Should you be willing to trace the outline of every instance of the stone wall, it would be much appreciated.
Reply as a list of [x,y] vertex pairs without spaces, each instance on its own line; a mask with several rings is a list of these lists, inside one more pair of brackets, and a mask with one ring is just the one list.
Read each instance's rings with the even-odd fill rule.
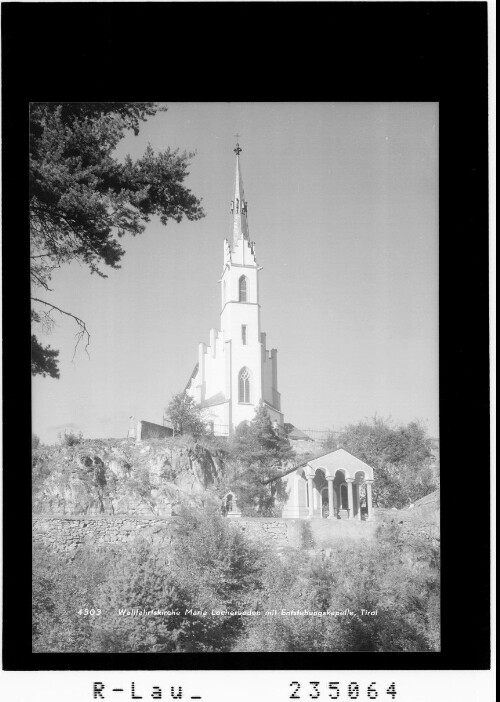
[[150,439],[158,439],[167,438],[173,436],[173,430],[169,427],[141,420],[137,424],[136,434],[135,437],[139,441]]
[[123,545],[131,542],[139,536],[146,538],[160,547],[169,545],[171,540],[176,520],[171,518],[141,518],[97,516],[84,519],[61,516],[57,517],[52,516],[33,517],[33,539],[35,543],[40,542],[57,552],[70,553],[83,545],[95,546],[112,545]]
[[260,540],[264,537],[273,541],[278,546],[292,546],[296,547],[305,546],[313,546],[320,549],[330,547],[340,540],[351,539],[359,540],[373,538],[377,525],[375,521],[370,522],[355,520],[303,519],[242,518],[234,521],[243,532],[253,539]]
[[[126,516],[95,516],[88,518],[76,518],[50,515],[33,518],[33,541],[42,543],[58,552],[70,554],[80,546],[86,544],[93,547],[105,545],[124,545],[131,542],[138,536],[146,538],[159,547],[169,547],[178,519],[174,517],[160,518],[155,517],[133,518]],[[239,529],[250,538],[262,542],[263,538],[282,549],[288,546],[324,549],[334,546],[339,540],[373,538],[377,526],[376,522],[316,519],[311,520],[268,518],[241,518],[228,520],[232,527]]]

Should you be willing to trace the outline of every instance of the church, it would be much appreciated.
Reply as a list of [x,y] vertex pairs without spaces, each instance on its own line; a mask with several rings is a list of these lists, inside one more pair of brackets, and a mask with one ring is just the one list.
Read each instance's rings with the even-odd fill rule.
[[204,417],[216,434],[225,435],[233,433],[240,423],[252,421],[257,406],[263,402],[273,422],[283,425],[280,397],[277,386],[277,350],[266,348],[266,335],[261,329],[259,291],[259,272],[254,243],[250,239],[248,219],[248,203],[245,198],[240,160],[241,149],[238,143],[234,150],[236,158],[234,194],[231,202],[232,230],[230,238],[224,241],[223,268],[220,280],[220,301],[221,307],[220,330],[210,329],[209,344],[199,343],[198,359],[185,390],[204,411]]
[[[200,343],[197,362],[185,388],[187,392],[204,411],[204,418],[216,435],[231,435],[241,423],[252,421],[257,405],[262,401],[274,423],[284,425],[280,396],[277,385],[277,349],[267,350],[265,333],[261,331],[259,291],[259,272],[254,243],[250,240],[248,218],[248,203],[245,198],[240,160],[241,149],[238,143],[235,148],[236,160],[234,194],[231,203],[232,227],[231,238],[224,241],[223,268],[220,280],[220,295],[221,313],[220,330],[210,329],[210,344]],[[373,482],[373,469],[341,448],[300,465],[296,465],[266,482],[271,484],[279,478],[285,482],[288,495],[282,516],[292,518],[362,519],[362,485],[365,484],[366,502],[363,519],[372,519],[371,487]],[[231,517],[241,517],[235,494],[231,492],[223,497],[224,515]]]

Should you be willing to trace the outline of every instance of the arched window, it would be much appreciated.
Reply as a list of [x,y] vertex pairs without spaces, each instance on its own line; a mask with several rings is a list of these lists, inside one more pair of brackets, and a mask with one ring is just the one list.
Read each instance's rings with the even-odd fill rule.
[[348,490],[347,485],[346,483],[342,483],[340,487],[340,508],[343,509],[348,509]]
[[248,368],[244,367],[239,374],[239,403],[250,403],[250,373]]
[[321,489],[321,516],[324,518],[329,516],[329,504],[328,489],[329,488],[325,487]]
[[242,302],[246,302],[247,300],[247,279],[244,275],[240,277],[239,282],[239,301]]

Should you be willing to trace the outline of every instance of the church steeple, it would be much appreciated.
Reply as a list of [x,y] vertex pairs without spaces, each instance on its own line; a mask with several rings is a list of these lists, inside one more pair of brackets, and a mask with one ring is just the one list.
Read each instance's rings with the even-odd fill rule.
[[259,274],[261,267],[257,264],[254,247],[249,240],[247,209],[240,166],[241,147],[238,142],[234,151],[236,158],[234,197],[231,207],[233,218],[233,231],[224,241],[224,265],[220,280],[221,306],[220,331],[214,328],[210,332],[210,345],[200,344],[197,364],[186,387],[186,392],[203,408],[207,419],[213,422],[214,433],[230,434],[242,423],[251,421],[260,402],[264,402],[272,419],[282,425],[283,419],[280,403],[280,395],[277,389],[277,349],[268,350],[266,346],[266,335],[260,329]]
[[234,151],[236,155],[236,170],[235,177],[234,198],[231,203],[231,212],[233,215],[233,234],[231,244],[233,250],[238,241],[242,238],[249,240],[249,233],[247,216],[248,214],[248,204],[245,199],[242,176],[240,166],[239,156],[242,150],[238,142]]

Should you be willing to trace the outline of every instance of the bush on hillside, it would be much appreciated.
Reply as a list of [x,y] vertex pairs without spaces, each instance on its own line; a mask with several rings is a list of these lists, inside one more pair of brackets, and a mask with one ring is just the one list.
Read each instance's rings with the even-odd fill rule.
[[59,433],[58,436],[61,446],[71,447],[83,443],[83,436],[82,432],[77,433],[68,431],[63,432],[65,433]]
[[[400,537],[398,526],[394,525],[380,533],[376,543],[347,541],[335,548],[330,557],[325,559],[294,551],[281,561],[269,563],[263,575],[262,599],[259,604],[266,611],[277,609],[278,615],[249,618],[245,632],[233,650],[238,651],[352,651],[437,651],[440,645],[439,626],[439,575],[438,560],[435,547],[420,540],[417,552]],[[348,608],[356,614],[333,616],[289,615],[281,616],[281,611],[343,611]],[[360,615],[362,610],[377,611],[377,615]]]
[[414,422],[394,427],[387,421],[375,415],[371,420],[348,425],[337,440],[340,446],[374,468],[373,501],[376,506],[385,508],[390,507],[402,508],[439,488],[433,469],[432,441],[421,424]]
[[[147,542],[139,542],[112,565],[107,579],[99,588],[97,596],[105,614],[99,619],[93,620],[93,644],[98,650],[108,652],[139,652],[228,651],[242,631],[244,624],[241,616],[212,616],[211,609],[243,609],[260,583],[260,552],[223,518],[216,509],[210,507],[200,512],[183,509],[169,552],[155,550]],[[119,609],[136,608],[174,610],[180,614],[166,616],[119,616]],[[186,609],[206,611],[206,615],[199,613],[186,614]]]
[[[171,652],[214,651],[439,651],[439,553],[433,542],[404,534],[399,524],[393,522],[380,529],[375,542],[343,542],[324,558],[307,550],[290,548],[279,555],[267,544],[250,542],[214,509],[198,512],[184,512],[169,549],[159,549],[140,539],[123,551],[112,549],[96,552],[80,548],[71,562],[37,545],[34,552],[33,575],[33,651]],[[349,607],[356,616],[281,615],[281,611],[342,611]],[[176,611],[180,614],[129,616],[118,612],[135,609]],[[260,610],[262,616],[212,615],[211,610]],[[82,607],[101,609],[101,616],[86,617],[77,614]],[[361,609],[379,612],[374,616],[361,616]],[[277,616],[263,614],[276,608]],[[201,610],[187,615],[185,609]]]
[[48,549],[41,544],[35,543],[33,548],[32,613],[32,648],[34,652],[80,652],[96,650],[92,643],[91,618],[77,613],[85,608],[89,609],[98,608],[99,604],[96,599],[99,584],[105,581],[109,574],[108,563],[113,553],[112,549],[98,553],[83,547],[78,549],[72,561]]

